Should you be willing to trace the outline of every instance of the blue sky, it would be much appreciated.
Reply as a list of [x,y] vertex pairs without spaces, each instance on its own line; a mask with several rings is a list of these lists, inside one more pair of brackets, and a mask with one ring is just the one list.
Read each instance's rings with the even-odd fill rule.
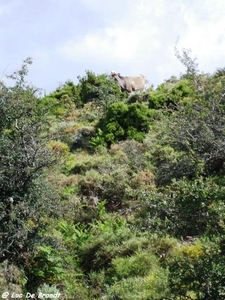
[[173,75],[179,76],[185,69],[175,56],[174,47],[178,39],[177,49],[192,49],[191,56],[198,59],[199,69],[204,72],[213,73],[218,67],[225,67],[225,6],[223,0],[115,0],[111,1],[101,0],[0,0],[0,70],[1,80],[6,81],[5,76],[20,68],[22,61],[28,57],[33,57],[33,63],[30,67],[29,80],[35,85],[48,93],[56,89],[59,85],[69,79],[77,83],[77,76],[85,76],[85,70],[91,70],[97,74],[108,73],[112,70],[119,72],[123,75],[133,75],[141,73],[145,75],[150,83],[156,86]]

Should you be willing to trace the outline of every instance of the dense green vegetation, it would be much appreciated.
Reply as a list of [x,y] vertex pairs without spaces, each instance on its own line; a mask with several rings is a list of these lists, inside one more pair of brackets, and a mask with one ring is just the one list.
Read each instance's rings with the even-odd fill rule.
[[196,60],[191,59],[189,51],[185,50],[180,54],[176,49],[176,57],[186,66],[186,73],[177,78],[172,76],[155,89],[151,87],[145,92],[129,96],[121,92],[115,83],[105,74],[97,75],[90,71],[75,84],[69,80],[48,95],[43,96],[40,91],[25,81],[31,59],[24,61],[22,68],[10,76],[13,81],[12,87],[1,82],[0,89],[0,259],[0,291],[19,294],[34,293],[61,293],[60,299],[93,300],[107,300],[225,299],[225,151],[225,73],[223,68],[213,74],[204,74],[198,70]]

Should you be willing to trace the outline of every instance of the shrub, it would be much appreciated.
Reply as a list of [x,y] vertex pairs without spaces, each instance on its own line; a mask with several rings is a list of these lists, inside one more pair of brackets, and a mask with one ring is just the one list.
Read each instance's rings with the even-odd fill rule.
[[55,294],[59,293],[60,295],[60,290],[58,289],[56,285],[50,285],[45,283],[38,288],[38,293],[49,294]]
[[106,207],[108,211],[115,211],[119,209],[125,209],[129,204],[129,192],[128,190],[129,186],[130,176],[127,172],[126,168],[121,167],[115,170],[110,173],[106,172],[103,173],[96,170],[92,169],[86,172],[85,176],[80,176],[79,181],[79,187],[80,189],[79,194],[90,199],[95,199],[97,202],[100,201],[106,200]]
[[202,240],[197,240],[192,244],[185,243],[179,246],[177,249],[169,259],[168,264],[170,273],[169,278],[169,282],[171,291],[175,297],[187,297],[192,295],[191,299],[223,299],[225,295],[224,280],[224,269],[225,265],[217,239],[214,238],[211,240],[203,238]]
[[107,294],[110,300],[117,299],[130,300],[134,300],[163,299],[169,297],[168,286],[167,272],[162,269],[158,269],[146,276],[142,277],[138,276],[134,277],[125,278],[117,282],[113,285],[107,288]]
[[62,155],[63,154],[65,155],[69,153],[69,146],[66,144],[60,141],[50,141],[48,144],[48,146],[53,152],[58,153]]
[[106,74],[97,75],[89,70],[85,72],[87,74],[83,77],[78,77],[79,81],[78,85],[79,91],[79,97],[81,105],[83,105],[86,103],[91,102],[95,102],[99,105],[105,109],[110,103],[115,102],[117,98],[120,99],[121,95],[119,88],[113,80],[110,80]]
[[153,255],[148,252],[142,251],[138,252],[133,255],[129,257],[117,257],[112,260],[112,269],[111,271],[115,277],[119,280],[123,278],[133,277],[140,276],[144,276],[146,275],[154,269],[157,264],[157,258]]
[[108,108],[105,116],[99,122],[96,127],[97,130],[101,129],[101,137],[107,144],[109,146],[113,143],[123,140],[130,139],[136,140],[140,142],[144,139],[145,135],[148,131],[151,123],[155,116],[153,112],[148,109],[142,104],[138,103],[134,103],[129,105],[122,103],[112,103]]
[[51,114],[57,117],[61,118],[66,116],[70,114],[73,109],[75,108],[75,104],[77,104],[78,89],[74,84],[72,81],[68,81],[64,84],[59,86],[55,91],[44,97],[39,101],[39,106],[42,107],[48,108],[50,110]]
[[60,276],[63,272],[62,263],[62,259],[54,249],[50,246],[42,245],[44,246],[38,246],[36,250],[33,255],[29,257],[29,262],[25,269],[27,274],[29,274],[29,284],[26,284],[27,292],[35,292],[37,287],[47,282],[50,284],[53,284],[59,282]]
[[136,93],[132,95],[131,94],[127,101],[128,104],[131,104],[137,102],[141,103],[146,102],[148,101],[149,97],[149,93],[145,92],[146,93]]
[[203,234],[215,235],[222,234],[224,231],[225,216],[224,195],[224,189],[217,185],[212,178],[204,179],[200,178],[192,181],[188,180],[184,180],[176,181],[172,184],[159,191],[155,190],[155,189],[139,192],[139,199],[143,200],[142,209],[140,212],[144,225],[151,229],[163,231],[178,237],[195,236],[199,236]]

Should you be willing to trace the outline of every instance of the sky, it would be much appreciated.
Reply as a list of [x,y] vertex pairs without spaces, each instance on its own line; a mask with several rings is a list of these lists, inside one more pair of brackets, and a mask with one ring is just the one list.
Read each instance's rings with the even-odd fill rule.
[[32,57],[33,63],[29,68],[28,81],[48,94],[67,81],[72,80],[76,85],[78,76],[84,77],[88,69],[96,74],[109,74],[113,70],[125,76],[143,74],[155,88],[173,75],[178,76],[185,72],[185,68],[175,55],[174,46],[182,53],[182,49],[191,49],[190,57],[197,58],[199,71],[212,74],[219,68],[225,67],[225,9],[224,0],[114,0],[110,1],[104,0],[0,0],[0,80],[7,82],[6,76],[19,69],[26,57]]

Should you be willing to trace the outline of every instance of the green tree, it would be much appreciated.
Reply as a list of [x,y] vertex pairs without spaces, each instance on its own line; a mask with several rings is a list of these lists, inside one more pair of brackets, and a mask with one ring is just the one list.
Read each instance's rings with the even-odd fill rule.
[[[48,112],[39,106],[39,99],[35,94],[37,90],[33,87],[26,83],[25,79],[28,72],[28,65],[33,62],[30,58],[24,61],[21,70],[15,72],[9,77],[15,81],[15,85],[11,87],[7,87],[4,83],[1,83],[0,98],[0,112],[1,116],[0,127],[0,205],[1,209],[0,222],[0,262],[7,260],[8,264],[13,264],[24,269],[37,244],[41,242],[42,236],[42,231],[46,223],[45,217],[54,211],[54,206],[52,201],[53,195],[49,185],[45,179],[44,173],[45,169],[55,163],[55,158],[46,146],[49,138],[49,133]],[[27,286],[35,288],[29,281],[29,274],[26,274],[27,278]]]

